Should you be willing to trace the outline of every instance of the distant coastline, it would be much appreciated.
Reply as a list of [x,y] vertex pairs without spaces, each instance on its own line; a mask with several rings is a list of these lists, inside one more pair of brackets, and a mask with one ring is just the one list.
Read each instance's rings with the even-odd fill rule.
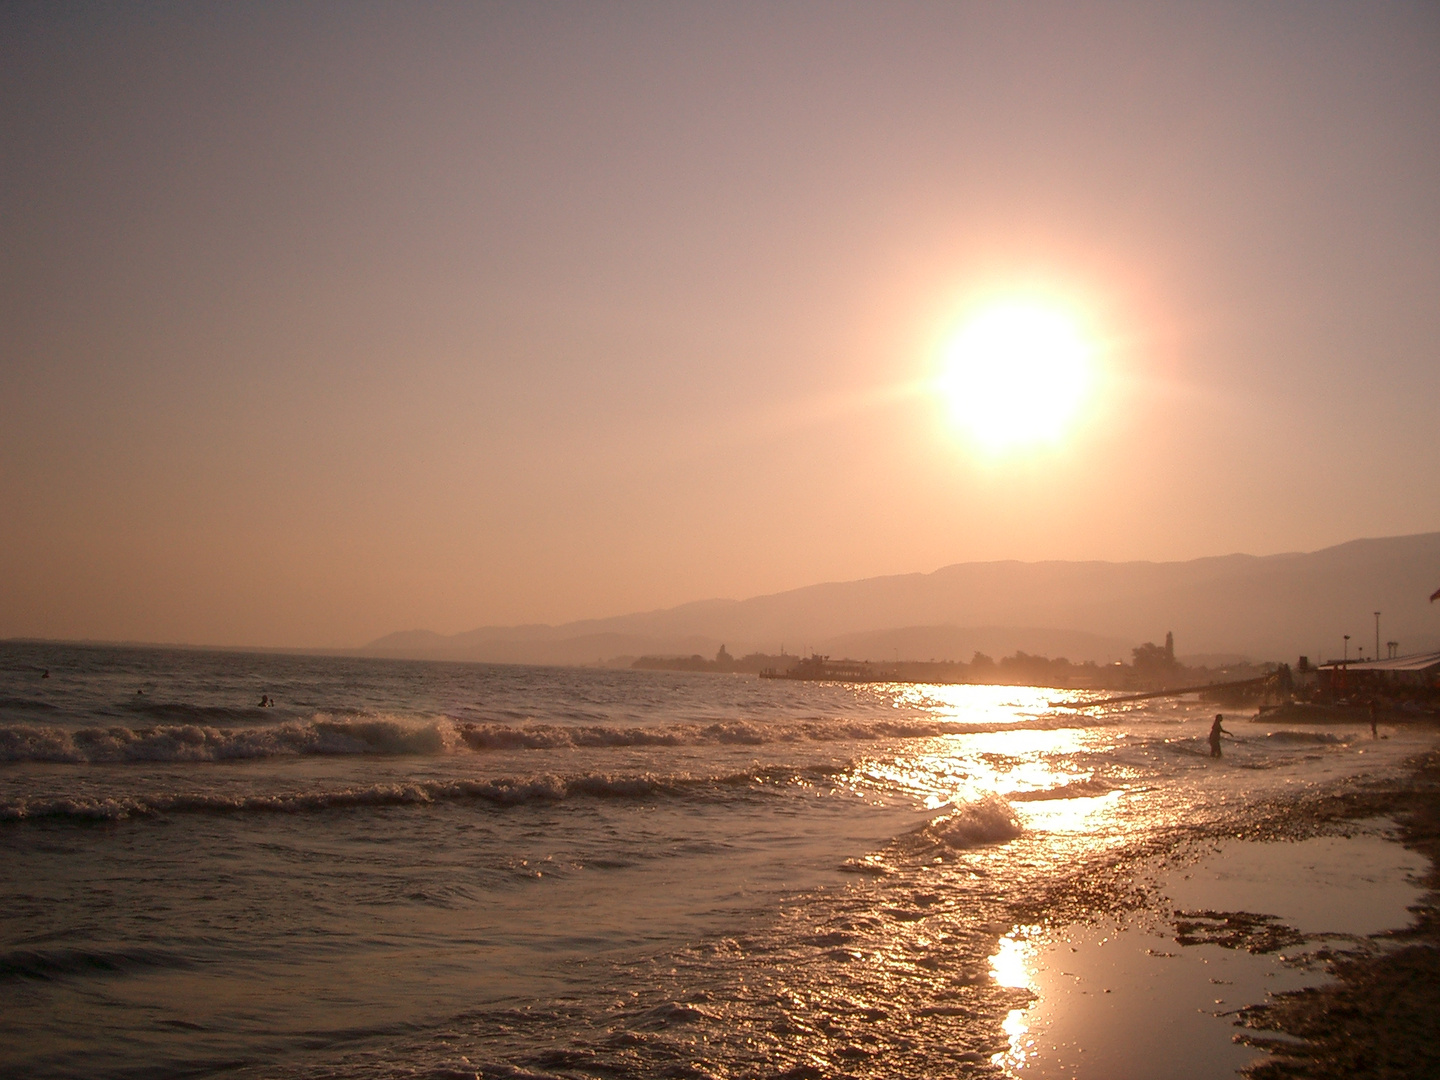
[[[1237,555],[1170,563],[1008,562],[958,564],[929,573],[821,584],[745,600],[707,600],[667,609],[570,623],[491,626],[451,635],[419,630],[391,633],[359,647],[228,644],[14,634],[4,640],[239,653],[363,657],[520,665],[708,670],[721,644],[736,655],[734,671],[781,668],[810,653],[910,665],[909,671],[943,681],[976,681],[966,668],[977,654],[998,658],[996,667],[1032,671],[1046,658],[1067,658],[1070,666],[1128,664],[1132,650],[1162,627],[1171,627],[1186,646],[1181,661],[1190,667],[1224,669],[1255,662],[1294,662],[1303,654],[1317,661],[1370,654],[1395,646],[1401,654],[1440,649],[1440,606],[1428,603],[1440,562],[1440,533],[1355,541],[1310,553],[1256,557]],[[1089,672],[1051,672],[1081,683]],[[1379,634],[1373,624],[1375,611],[1383,613]]]
[[1131,661],[1101,665],[1091,661],[1073,662],[1064,657],[1049,658],[1020,652],[997,659],[977,651],[969,661],[923,661],[906,659],[876,662],[866,659],[755,653],[734,658],[723,645],[710,660],[696,653],[689,656],[643,656],[630,663],[633,669],[679,671],[723,674],[736,673],[806,680],[915,682],[920,683],[1024,686],[1121,691],[1146,691],[1187,684],[1227,683],[1275,674],[1282,666],[1274,661],[1255,663],[1245,661],[1214,667],[1187,665],[1175,657],[1173,635],[1167,635],[1163,646],[1149,641],[1132,649]]
[[1167,563],[1078,561],[962,563],[923,573],[826,583],[743,600],[705,600],[660,610],[554,625],[487,626],[451,636],[418,629],[384,636],[356,651],[364,655],[534,664],[627,667],[640,658],[709,658],[723,643],[736,657],[822,654],[893,661],[967,662],[977,652],[993,657],[1068,657],[1072,663],[1129,661],[1131,649],[1169,627],[1194,664],[1201,656],[1208,667],[1248,660],[1295,662],[1298,656],[1339,657],[1347,634],[1350,650],[1375,651],[1373,612],[1382,612],[1380,649],[1397,640],[1401,653],[1440,648],[1440,606],[1427,603],[1440,562],[1440,532],[1410,536],[1358,540],[1313,552],[1264,556],[1230,555]]

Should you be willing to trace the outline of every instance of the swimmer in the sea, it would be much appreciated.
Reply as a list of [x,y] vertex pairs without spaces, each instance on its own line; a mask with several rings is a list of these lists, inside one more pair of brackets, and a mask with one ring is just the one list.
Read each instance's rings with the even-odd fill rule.
[[1222,756],[1221,747],[1221,734],[1232,734],[1222,727],[1223,714],[1217,714],[1210,730],[1209,741],[1212,757],[1218,758]]

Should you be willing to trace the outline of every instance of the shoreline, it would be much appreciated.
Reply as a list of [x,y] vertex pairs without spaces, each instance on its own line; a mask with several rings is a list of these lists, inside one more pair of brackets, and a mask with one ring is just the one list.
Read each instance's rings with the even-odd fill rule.
[[[711,1000],[727,1002],[736,1027],[769,1049],[753,1061],[760,1074],[799,1078],[906,1076],[899,1063],[921,1061],[931,1074],[991,1077],[1149,1076],[1155,1072],[1057,1070],[1057,1061],[1031,1057],[1019,1071],[1006,1066],[1016,1026],[1046,999],[1032,987],[1073,964],[1069,947],[1054,968],[1035,966],[1029,982],[1000,979],[1006,949],[1067,935],[1100,940],[1109,926],[1163,928],[1168,950],[1196,961],[1254,959],[1288,969],[1298,944],[1303,971],[1272,980],[1266,991],[1317,982],[1342,958],[1346,934],[1293,931],[1285,917],[1228,920],[1242,911],[1220,911],[1221,924],[1179,927],[1165,881],[1200,865],[1213,850],[1230,842],[1286,844],[1324,838],[1365,843],[1384,833],[1386,845],[1408,852],[1395,838],[1418,799],[1440,809],[1440,752],[1431,741],[1376,773],[1358,772],[1303,791],[1287,790],[1240,804],[1213,803],[1202,817],[1179,821],[1077,861],[1056,877],[1046,849],[1016,855],[1030,838],[951,850],[932,826],[896,838],[886,849],[846,867],[857,879],[842,889],[818,889],[783,905],[760,942],[742,933],[735,941],[739,955],[758,948],[768,957],[765,972],[748,969],[744,985]],[[1332,1071],[1255,1072],[1273,1064],[1259,1026],[1233,1024],[1291,996],[1237,988],[1219,991],[1227,1002],[1204,1008],[1216,1038],[1194,1058],[1189,1076],[1417,1076],[1417,1070],[1366,1073],[1349,1063]],[[1086,1033],[1087,1060],[1134,1046],[1136,1029],[1122,1026],[1108,1034]],[[714,1031],[693,1044],[697,1061],[729,1039]],[[1416,1045],[1406,1060],[1429,1062],[1424,1027],[1408,1035]],[[1426,849],[1425,899],[1434,902],[1434,853]],[[660,992],[685,1001],[688,988],[681,979]],[[1391,1038],[1383,1023],[1368,1035],[1373,1044]],[[1251,1048],[1234,1064],[1234,1042]],[[733,1063],[746,1060],[743,1052],[718,1056]],[[1395,828],[1376,829],[1381,818],[1393,819]],[[1310,1054],[1319,1061],[1328,1051],[1318,1044]],[[1354,869],[1343,860],[1339,871],[1348,878]],[[1403,926],[1403,916],[1378,926]],[[1359,945],[1379,940],[1350,936]]]
[[1286,1080],[1300,1076],[1327,1080],[1345,1077],[1409,1078],[1440,1075],[1440,1039],[1436,1039],[1440,1014],[1440,749],[1419,757],[1407,783],[1390,793],[1362,793],[1349,807],[1342,796],[1337,812],[1352,820],[1371,808],[1395,818],[1405,847],[1428,857],[1431,865],[1421,883],[1426,893],[1413,909],[1413,925],[1377,936],[1395,947],[1377,952],[1338,949],[1327,957],[1332,984],[1276,994],[1269,1002],[1248,1006],[1238,1012],[1244,1040],[1269,1056],[1244,1072],[1251,1080]]
[[[1410,757],[1402,775],[1356,776],[1322,790],[1252,803],[1233,823],[1201,822],[1174,826],[1094,860],[1059,882],[1010,906],[1013,930],[1001,940],[1002,949],[1035,934],[1031,984],[1055,987],[1058,976],[1077,974],[1075,948],[1045,948],[1060,941],[1094,945],[1107,939],[1118,957],[1150,935],[1151,956],[1192,955],[1191,946],[1208,944],[1238,953],[1268,955],[1278,968],[1300,968],[1312,973],[1304,987],[1282,978],[1258,1000],[1214,987],[1229,998],[1224,1006],[1205,1007],[1222,1033],[1221,1017],[1233,1017],[1232,1042],[1252,1048],[1256,1057],[1233,1073],[1254,1080],[1357,1077],[1392,1078],[1440,1074],[1440,747]],[[1376,837],[1376,819],[1391,820],[1390,841],[1425,858],[1424,869],[1411,877],[1416,895],[1406,922],[1363,936],[1294,930],[1293,918],[1249,915],[1273,906],[1192,913],[1171,902],[1163,886],[1229,843],[1284,844],[1329,838],[1353,841]],[[1024,987],[1006,1030],[1012,1035],[1009,1059],[1019,1072],[1003,1069],[1004,1075],[1060,1076],[1051,1029],[1058,1002]],[[1101,1057],[1139,1043],[1146,1024],[1138,1015],[1128,1018],[1139,1027],[1072,1038],[1070,1047],[1089,1047],[1087,1076]],[[1110,978],[1071,993],[1124,992]],[[1270,882],[1312,900],[1282,873]],[[1093,998],[1071,997],[1070,1005],[1093,1013]],[[1344,879],[1360,881],[1361,869],[1345,866]],[[1210,1075],[1228,1075],[1217,1054]],[[1179,1017],[1180,1003],[1169,1001],[1171,1020]],[[1020,1042],[1015,1039],[1039,1022],[1041,1026]],[[1231,959],[1211,952],[1209,962]],[[1032,1052],[1014,1055],[1022,1043]]]
[[[969,692],[922,703],[927,716],[972,713],[974,731],[891,719],[899,697],[875,699],[852,718],[837,693],[810,693],[801,712],[777,712],[771,739],[751,739],[757,689],[714,722],[709,695],[681,679],[639,716],[605,711],[602,680],[560,688],[538,678],[486,707],[529,717],[587,710],[584,722],[624,730],[644,719],[734,723],[745,739],[667,738],[579,740],[453,754],[264,758],[231,768],[185,759],[125,768],[18,767],[7,774],[20,793],[242,796],[361,789],[338,813],[316,798],[295,814],[164,813],[132,826],[71,828],[63,819],[0,831],[26,861],[11,889],[23,909],[25,877],[50,882],[65,901],[34,910],[32,925],[63,944],[15,954],[28,970],[64,971],[58,980],[28,982],[6,1021],[67,1075],[145,1056],[186,1071],[202,1059],[246,1060],[234,1077],[397,1075],[416,1066],[453,1075],[786,1076],[799,1080],[932,1076],[1206,1080],[1271,1063],[1231,1034],[1265,1040],[1257,1004],[1324,977],[1323,948],[1378,947],[1360,935],[1405,924],[1426,866],[1419,856],[1361,864],[1368,845],[1404,855],[1395,821],[1436,796],[1440,736],[1432,725],[1407,726],[1372,741],[1369,731],[1259,731],[1214,762],[1204,751],[1210,708],[1193,702],[1038,723],[1044,691],[998,696]],[[544,788],[523,805],[381,803],[370,792],[432,783],[461,785],[553,774],[576,779],[576,790]],[[132,889],[127,910],[195,912],[174,930],[136,919],[101,938],[79,919],[102,901],[69,874],[77,858]],[[245,933],[197,944],[187,925],[209,926],[216,911],[250,912],[257,894],[282,927],[298,888],[310,890],[314,940]],[[81,1031],[35,1003],[74,987],[103,1004],[102,1024]],[[1221,870],[1246,860],[1276,889],[1200,896],[1220,853]],[[114,975],[73,966],[72,950],[109,962],[113,939],[168,959]],[[1329,920],[1345,891],[1364,895],[1365,927]],[[208,665],[188,672],[195,710],[211,708]],[[1027,1023],[1037,1055],[1007,1069],[1019,1022]],[[1411,883],[1382,914],[1365,882]],[[1046,1056],[1053,1043],[1088,1051],[1073,1074]],[[233,1019],[237,993],[266,1024],[266,1039]],[[1319,849],[1335,853],[1323,878],[1299,872]],[[413,710],[414,687],[395,679],[377,685]],[[477,692],[470,683],[434,699],[438,711]],[[348,965],[343,1009],[333,999],[337,958]],[[1325,918],[1305,922],[1300,898],[1323,906]],[[156,1032],[155,1015],[192,1026]],[[416,883],[402,898],[387,889],[397,879]],[[1336,930],[1298,946],[1294,933]],[[200,866],[193,886],[172,868]],[[323,700],[327,673],[309,668]],[[379,837],[389,857],[370,863]],[[385,985],[366,979],[383,962]]]

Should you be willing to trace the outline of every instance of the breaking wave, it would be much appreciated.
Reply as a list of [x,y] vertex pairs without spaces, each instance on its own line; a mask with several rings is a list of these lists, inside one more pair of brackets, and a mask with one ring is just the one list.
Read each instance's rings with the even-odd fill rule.
[[903,738],[928,738],[1009,730],[1087,727],[1098,726],[1094,718],[1052,715],[1016,723],[971,723],[941,719],[821,720],[768,723],[737,720],[701,725],[675,725],[625,728],[599,725],[579,726],[540,724],[461,723],[455,730],[462,743],[476,750],[539,749],[723,744],[728,745],[763,745],[781,743],[868,741]]
[[1348,737],[1325,732],[1313,732],[1289,730],[1278,730],[1270,733],[1266,736],[1267,740],[1282,743],[1330,745],[1345,744],[1350,741]]
[[975,801],[960,805],[950,813],[935,819],[920,828],[919,834],[926,839],[952,849],[962,849],[1012,840],[1023,834],[1023,827],[1010,803],[998,795],[990,793]]
[[1047,789],[1013,792],[1008,795],[1009,802],[1025,802],[1046,801],[1099,796],[1108,794],[1115,789],[1115,785],[1102,779],[1091,779],[1074,781]]
[[839,867],[842,872],[875,877],[889,877],[896,873],[899,864],[917,859],[927,862],[935,855],[1012,841],[1024,834],[1024,828],[1011,804],[997,793],[989,792],[971,802],[951,804],[949,811],[897,837],[888,851],[845,860]]
[[[777,742],[810,740],[827,741],[884,737],[871,731],[872,725],[854,723],[773,725],[736,720],[705,725],[676,725],[649,727],[570,726],[534,724],[520,726],[466,723],[457,728],[458,737],[473,750],[489,750],[672,746],[700,744],[761,745]],[[922,724],[914,731],[895,731],[896,736],[941,734],[934,724]]]
[[433,754],[443,752],[454,740],[452,725],[444,721],[410,725],[393,720],[340,720],[318,719],[307,723],[291,722],[263,728],[226,729],[196,724],[172,725],[135,729],[122,726],[89,727],[71,731],[56,727],[16,725],[0,727],[0,761],[73,763],[196,762],[250,759],[292,755],[405,754]]
[[267,726],[227,727],[199,723],[165,724],[150,727],[96,726],[73,729],[40,724],[0,725],[0,762],[103,763],[205,762],[303,755],[432,755],[467,749],[475,752],[694,745],[753,745],[925,738],[1008,730],[1083,726],[1073,718],[1047,717],[1015,724],[980,724],[930,719],[862,721],[843,720],[767,723],[738,720],[712,723],[622,727],[598,725],[519,724],[456,722],[444,717],[425,721],[405,721],[392,718],[334,717],[324,713],[309,721],[288,721]]
[[322,790],[264,794],[236,794],[196,791],[104,796],[29,797],[0,802],[0,822],[51,819],[106,821],[184,813],[304,813],[338,809],[417,806],[469,802],[508,807],[560,802],[571,799],[642,800],[667,797],[734,798],[735,788],[747,788],[758,793],[776,785],[835,777],[843,771],[825,766],[806,769],[770,769],[716,776],[634,774],[618,776],[594,773],[568,777],[550,776],[480,780],[409,781]]

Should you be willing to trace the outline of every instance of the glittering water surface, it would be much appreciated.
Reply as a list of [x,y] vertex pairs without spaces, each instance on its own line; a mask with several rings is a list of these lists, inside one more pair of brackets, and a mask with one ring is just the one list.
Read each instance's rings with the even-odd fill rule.
[[738,677],[10,644],[0,645],[0,895],[0,1069],[23,1076],[762,1075],[1001,1075],[1032,992],[1022,977],[1030,928],[1127,902],[1132,861],[1285,801],[1397,771],[1429,732],[1283,731],[1247,724],[1220,762],[1206,756],[1210,709],[1193,701],[1083,710],[1084,693],[1025,688],[802,684]]

